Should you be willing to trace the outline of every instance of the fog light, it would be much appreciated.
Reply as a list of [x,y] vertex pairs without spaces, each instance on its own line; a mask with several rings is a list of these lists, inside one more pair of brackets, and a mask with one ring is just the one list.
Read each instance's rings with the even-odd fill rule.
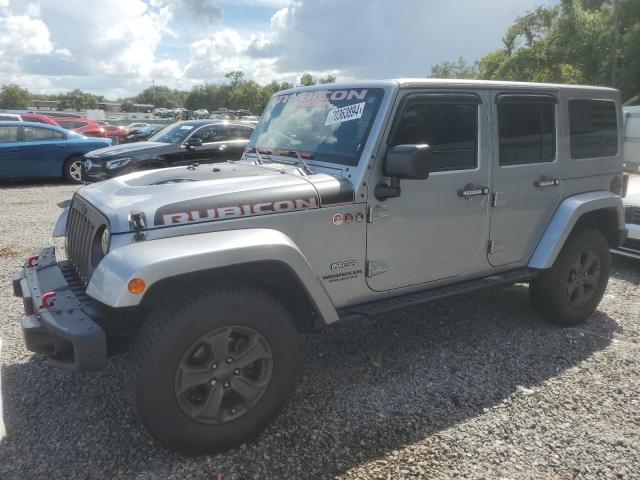
[[138,278],[133,278],[128,284],[128,288],[129,292],[135,295],[141,294],[144,291],[145,287],[145,283],[142,279]]

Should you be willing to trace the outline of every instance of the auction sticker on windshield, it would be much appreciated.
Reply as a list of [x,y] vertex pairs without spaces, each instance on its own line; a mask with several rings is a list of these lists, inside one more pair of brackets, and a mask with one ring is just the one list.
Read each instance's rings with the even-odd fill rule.
[[332,110],[328,113],[326,121],[325,126],[331,125],[361,118],[365,108],[366,102],[355,104]]

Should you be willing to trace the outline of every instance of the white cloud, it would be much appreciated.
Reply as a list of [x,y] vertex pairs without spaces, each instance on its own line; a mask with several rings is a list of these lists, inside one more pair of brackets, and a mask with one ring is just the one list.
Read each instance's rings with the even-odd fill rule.
[[[197,83],[221,81],[229,70],[243,70],[247,77],[263,83],[273,80],[293,80],[306,70],[317,76],[333,73],[340,81],[355,78],[387,78],[397,76],[426,75],[434,64],[464,56],[471,61],[498,47],[503,34],[514,18],[541,3],[555,3],[559,0],[401,0],[171,0],[110,0],[102,3],[83,0],[0,0],[0,83],[17,82],[35,92],[80,88],[112,97],[131,95],[151,84],[152,80],[171,87],[187,89]],[[234,25],[225,24],[224,10],[233,6]],[[267,25],[267,19],[259,20],[266,8],[274,12],[267,27],[260,29],[255,25]]]

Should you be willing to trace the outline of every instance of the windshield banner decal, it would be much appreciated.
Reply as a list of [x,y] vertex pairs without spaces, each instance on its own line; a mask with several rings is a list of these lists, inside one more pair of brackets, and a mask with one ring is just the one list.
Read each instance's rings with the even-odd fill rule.
[[339,108],[332,110],[328,113],[325,123],[325,127],[331,125],[361,118],[365,108],[366,102],[360,103]]
[[329,106],[330,102],[356,100],[365,100],[368,90],[366,89],[352,90],[326,90],[302,92],[282,95],[277,96],[277,103],[289,103],[294,104],[299,107],[308,107]]

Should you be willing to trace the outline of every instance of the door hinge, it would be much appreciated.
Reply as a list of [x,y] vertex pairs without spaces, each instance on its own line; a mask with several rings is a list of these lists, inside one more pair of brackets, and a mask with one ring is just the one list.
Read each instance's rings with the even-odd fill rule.
[[494,254],[496,249],[496,242],[492,240],[489,240],[488,245],[488,250],[487,248],[488,254]]
[[367,214],[367,223],[371,223],[378,220],[388,217],[388,206],[384,205],[374,205],[369,207]]
[[498,207],[505,204],[504,192],[494,192],[492,198],[492,207]]
[[382,261],[368,261],[366,265],[366,274],[368,278],[376,276],[386,272],[387,268],[387,263]]

